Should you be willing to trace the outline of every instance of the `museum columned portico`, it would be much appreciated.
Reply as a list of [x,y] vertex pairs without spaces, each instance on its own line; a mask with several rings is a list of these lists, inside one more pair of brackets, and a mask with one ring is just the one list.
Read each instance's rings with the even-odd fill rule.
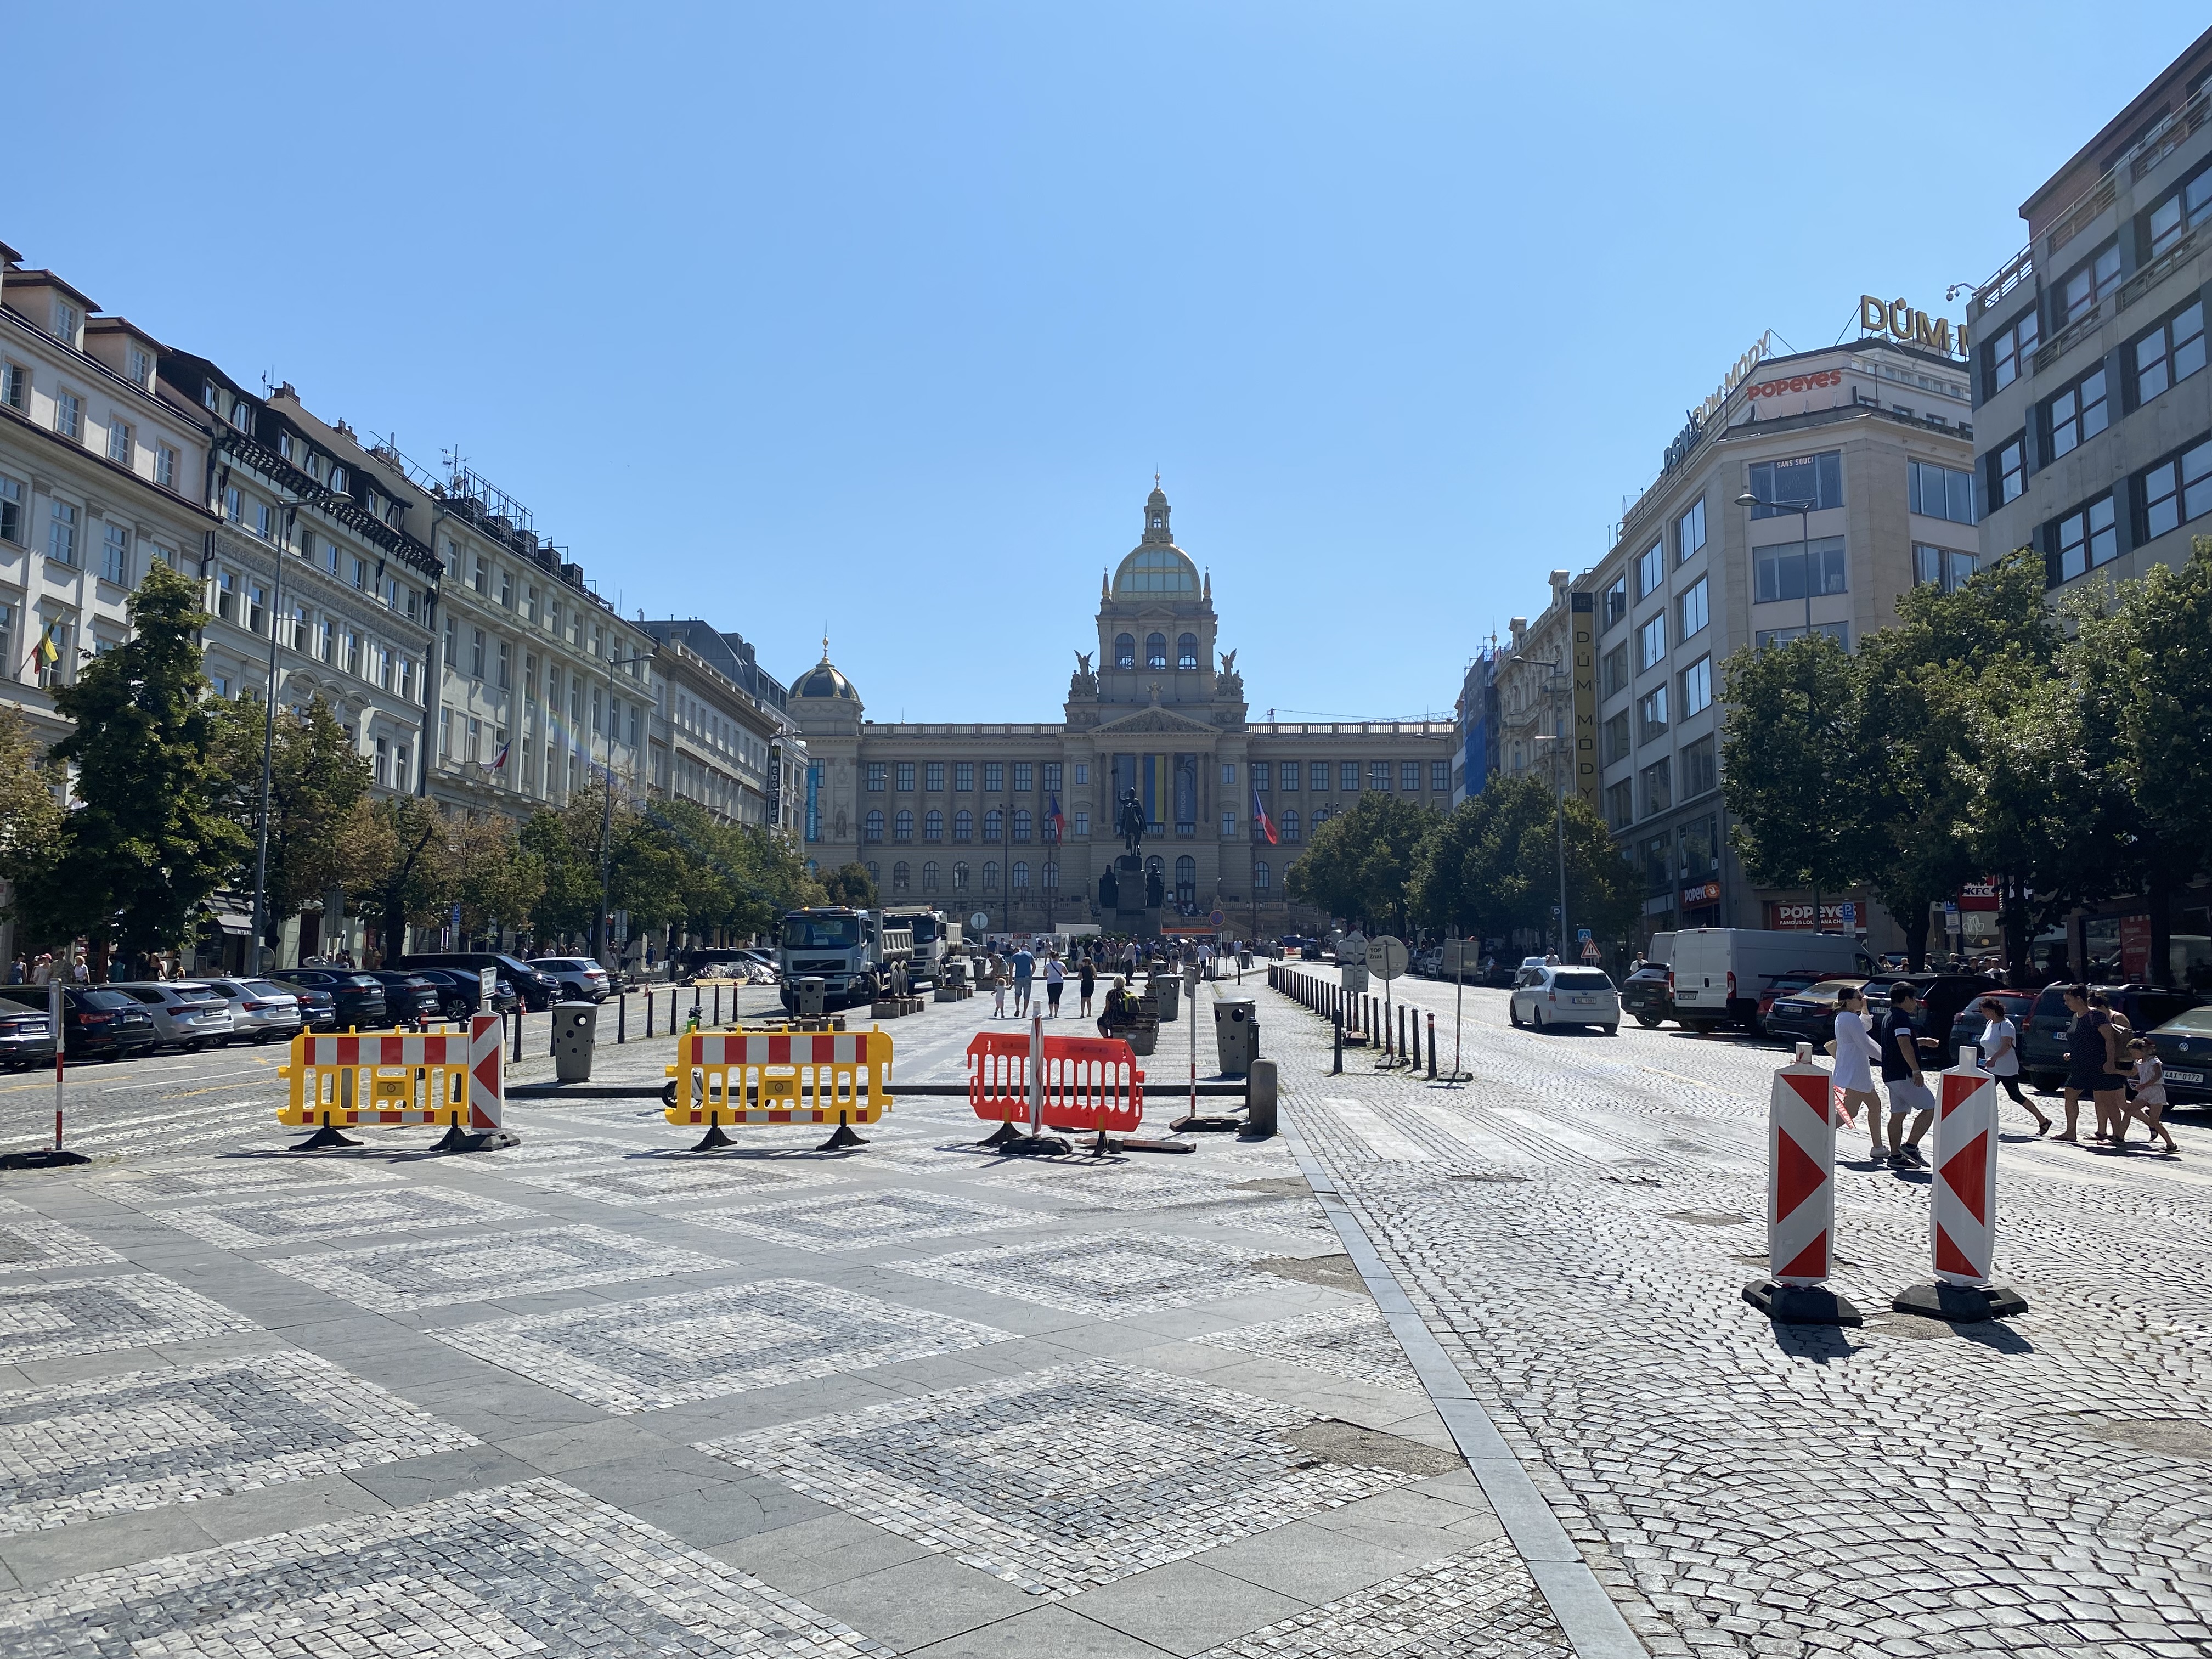
[[1102,582],[1093,650],[1077,650],[1060,723],[878,723],[867,720],[858,690],[827,658],[799,676],[789,703],[811,754],[804,832],[808,859],[823,872],[855,860],[868,868],[886,902],[929,902],[957,917],[985,912],[994,932],[1094,921],[1113,932],[1127,928],[1132,883],[1116,880],[1119,910],[1101,908],[1102,880],[1126,850],[1119,807],[1133,795],[1143,815],[1142,886],[1157,883],[1166,917],[1224,912],[1224,931],[1259,935],[1305,927],[1323,919],[1285,902],[1285,877],[1316,828],[1370,790],[1449,806],[1452,726],[1449,721],[1251,722],[1235,650],[1220,651],[1211,582],[1172,539],[1169,501],[1157,487],[1146,503],[1142,539]]

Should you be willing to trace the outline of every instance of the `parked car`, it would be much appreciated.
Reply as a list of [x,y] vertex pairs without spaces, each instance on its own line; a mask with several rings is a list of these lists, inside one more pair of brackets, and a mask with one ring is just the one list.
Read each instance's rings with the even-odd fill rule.
[[[477,1012],[479,1006],[479,976],[473,973],[428,968],[409,970],[416,976],[431,981],[441,988],[443,1017],[451,1019],[465,1019]],[[503,1016],[513,1010],[519,1000],[511,985],[502,978],[495,980],[491,1006],[492,1012]]]
[[270,983],[295,997],[298,1002],[304,1028],[313,1031],[326,1031],[335,1030],[338,1023],[336,1000],[329,991],[271,980]]
[[1532,1025],[1540,1030],[1563,1025],[1601,1025],[1608,1036],[1618,1034],[1621,1009],[1618,993],[1608,975],[1596,969],[1539,964],[1522,968],[1510,997],[1509,1017],[1514,1026]]
[[233,1041],[260,1043],[289,1039],[302,1029],[304,1022],[298,994],[261,979],[211,979],[208,984],[227,1000],[234,1023]]
[[137,981],[115,983],[107,988],[140,1003],[151,1016],[156,1044],[172,1045],[184,1052],[193,1052],[229,1038],[236,1029],[228,1000],[206,981],[185,980],[171,981]]
[[1764,1018],[1765,1035],[1771,1039],[1790,1043],[1810,1042],[1819,1053],[1833,1036],[1838,995],[1845,988],[1865,987],[1868,981],[1857,975],[1823,979],[1788,996],[1778,998]]
[[383,986],[388,1018],[394,1027],[422,1019],[437,1019],[443,1016],[447,988],[413,972],[388,969],[364,970]]
[[2014,1022],[2017,1032],[2025,1032],[2035,999],[2033,994],[2008,989],[1996,989],[1974,997],[1959,1010],[1953,1020],[1941,1051],[1945,1065],[1956,1065],[1963,1048],[1978,1044],[1987,1019],[1979,1011],[1980,1004],[1993,995],[2004,1006],[2007,1017]]
[[[12,1070],[51,1062],[53,1052],[51,1016],[41,987],[10,987],[8,1000],[0,1000],[0,1066]],[[32,993],[40,993],[35,1007],[31,1001]]]
[[471,974],[491,971],[509,982],[529,1012],[542,1012],[562,996],[562,990],[552,980],[515,957],[499,952],[436,952],[404,955],[387,966],[410,971],[425,967]]
[[552,957],[532,959],[529,966],[559,986],[563,1000],[602,1001],[610,992],[609,976],[599,963],[591,958],[578,957]]
[[276,981],[285,988],[301,988],[325,992],[333,999],[336,1026],[348,1030],[368,1030],[386,1026],[390,1022],[383,984],[376,978],[358,970],[301,967],[279,977]]
[[1796,970],[1768,976],[1758,994],[1756,1008],[1748,1023],[1748,1029],[1754,1036],[1765,1035],[1765,1022],[1776,1000],[1809,988],[1825,976],[1821,972],[1814,970]]
[[2212,1102],[2212,1006],[2200,1006],[2180,1012],[2148,1034],[2164,1066],[2164,1079],[2169,1100],[2178,1104]]
[[1618,990],[1623,1010],[1646,1029],[1656,1029],[1666,1019],[1676,1017],[1668,988],[1668,969],[1663,963],[1652,961],[1629,975],[1621,983]]
[[66,988],[64,1012],[65,1058],[112,1060],[130,1054],[152,1051],[159,1041],[154,1016],[147,1007],[117,988]]
[[1727,1024],[1748,1028],[1758,1017],[1758,991],[1770,976],[1804,969],[1834,976],[1872,970],[1865,949],[1854,936],[1778,930],[1694,928],[1676,930],[1670,946],[1670,994],[1684,1026],[1703,1033]]
[[[2068,1066],[2063,1056],[2069,1051],[2072,1016],[2064,1003],[2065,981],[2053,981],[2037,995],[2030,1021],[2024,1026],[2021,1041],[2023,1070],[2035,1088],[2049,1091],[2062,1086]],[[2203,1005],[2205,999],[2191,991],[2130,982],[2089,987],[2092,991],[2104,991],[2111,999],[2114,1009],[2136,1033],[2150,1033],[2189,1010]]]

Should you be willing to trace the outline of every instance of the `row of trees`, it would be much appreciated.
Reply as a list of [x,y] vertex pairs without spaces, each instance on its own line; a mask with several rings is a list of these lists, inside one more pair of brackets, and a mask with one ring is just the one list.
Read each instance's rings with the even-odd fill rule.
[[1900,598],[1897,624],[1865,636],[1853,655],[1820,634],[1765,652],[1739,651],[1727,664],[1723,781],[1735,847],[1753,881],[1768,886],[1867,891],[1904,925],[1914,967],[1924,961],[1930,906],[1984,878],[1996,884],[2008,969],[2017,983],[2031,982],[2033,936],[2075,907],[2130,893],[2147,896],[2154,978],[2167,976],[2174,895],[2212,868],[2212,539],[2198,538],[2187,564],[2069,595],[2055,612],[2046,603],[2044,562],[2025,550],[1996,562],[1950,593],[1926,585]]
[[[742,938],[769,927],[783,909],[825,899],[787,840],[760,827],[716,823],[693,802],[634,801],[596,781],[557,811],[540,811],[520,826],[505,814],[449,814],[423,798],[376,796],[368,764],[326,706],[314,701],[302,713],[278,712],[270,744],[266,898],[272,933],[285,919],[340,893],[352,913],[368,919],[387,957],[404,950],[405,927],[459,916],[466,935],[506,925],[545,943],[587,934],[602,901],[602,843],[611,908],[629,912],[633,933],[669,928],[704,937]],[[31,939],[88,939],[98,977],[109,956],[174,950],[191,941],[217,891],[252,890],[267,713],[257,701],[209,699],[195,635],[206,622],[196,584],[158,563],[131,599],[131,639],[87,664],[55,701],[74,729],[41,756],[18,716],[0,710],[0,874],[12,884],[14,915]],[[71,804],[64,810],[59,786],[66,766],[76,768]],[[834,878],[848,891],[854,872]]]
[[1563,805],[1540,775],[1498,776],[1449,813],[1381,793],[1361,794],[1353,806],[1323,823],[1285,879],[1291,900],[1402,935],[1421,927],[1477,939],[1509,939],[1516,932],[1557,939],[1563,810],[1567,926],[1589,928],[1601,942],[1624,938],[1638,909],[1634,875],[1616,848],[1601,817],[1571,791]]

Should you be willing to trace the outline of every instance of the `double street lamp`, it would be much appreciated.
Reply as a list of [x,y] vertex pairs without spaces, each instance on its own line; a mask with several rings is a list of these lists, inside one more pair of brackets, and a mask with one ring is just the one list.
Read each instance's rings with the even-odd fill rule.
[[1816,508],[1816,504],[1809,501],[1768,501],[1748,489],[1735,498],[1735,504],[1751,509],[1764,507],[1778,512],[1796,512],[1801,518],[1801,581],[1802,586],[1805,611],[1805,634],[1808,638],[1812,632],[1812,599],[1814,586],[1809,552],[1809,513]]
[[605,967],[606,932],[611,911],[611,814],[614,777],[612,761],[616,721],[614,714],[613,678],[615,669],[651,661],[651,653],[617,659],[611,655],[605,661],[607,698],[602,834],[599,853],[602,882],[602,902],[594,917],[592,946],[593,958]]
[[[1557,733],[1537,733],[1531,742],[1553,744],[1558,877],[1559,953],[1563,962],[1567,960],[1568,918],[1564,843],[1564,804],[1566,778],[1565,739]],[[1537,659],[1516,653],[1510,659],[1513,663],[1547,668],[1548,681],[1556,682],[1566,678],[1562,659]]]

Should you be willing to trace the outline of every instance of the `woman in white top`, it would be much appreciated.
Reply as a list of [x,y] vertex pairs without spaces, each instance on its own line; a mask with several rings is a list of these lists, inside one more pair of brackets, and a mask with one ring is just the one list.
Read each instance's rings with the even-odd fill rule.
[[1866,1111],[1872,1139],[1872,1157],[1879,1163],[1884,1157],[1882,1118],[1869,1064],[1880,1057],[1881,1050],[1869,1033],[1864,1018],[1863,993],[1856,987],[1847,987],[1838,993],[1833,1040],[1826,1046],[1835,1057],[1834,1083],[1840,1094],[1840,1112],[1845,1126],[1856,1128],[1856,1110]]
[[[2161,1119],[2167,1103],[2163,1084],[2163,1065],[2148,1038],[2137,1036],[2127,1045],[2133,1062],[2130,1076],[2134,1092],[2127,1113],[2143,1122],[2153,1138],[2163,1139],[2167,1155],[2179,1157],[2179,1147]],[[2115,1146],[2121,1144],[2119,1136],[2115,1136]]]
[[2016,1027],[2008,1017],[2002,1003],[1992,996],[1978,1005],[1986,1024],[1978,1041],[1983,1065],[2016,1103],[2030,1112],[2038,1123],[2038,1136],[2049,1133],[2052,1121],[2023,1095],[2019,1079],[2020,1067]]

